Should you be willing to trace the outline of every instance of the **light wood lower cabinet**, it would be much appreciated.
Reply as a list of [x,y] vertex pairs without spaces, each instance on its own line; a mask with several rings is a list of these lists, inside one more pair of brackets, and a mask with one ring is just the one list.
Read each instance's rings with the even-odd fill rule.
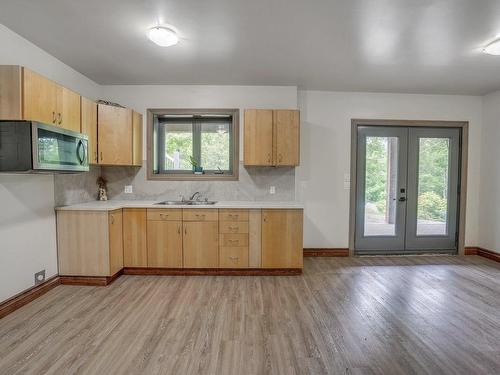
[[219,237],[218,230],[218,221],[192,221],[183,223],[183,263],[185,268],[217,268],[218,266]]
[[57,211],[57,229],[58,251],[59,274],[66,276],[112,276],[123,268],[122,209],[108,212],[104,211]]
[[154,220],[148,220],[147,225],[147,251],[148,267],[183,268],[183,246],[182,221]]
[[303,211],[298,209],[262,209],[262,268],[303,268]]
[[123,210],[124,222],[123,226],[124,248],[123,250],[124,254],[124,267],[145,267],[148,265],[147,250],[147,237],[146,218],[147,213],[146,209],[125,208]]
[[111,276],[123,268],[188,268],[213,269],[218,268],[249,269],[270,268],[291,269],[302,268],[303,263],[302,234],[303,213],[301,209],[252,209],[244,210],[137,208],[126,208],[109,212],[99,211],[57,211],[57,225],[59,264],[60,274],[68,276]]

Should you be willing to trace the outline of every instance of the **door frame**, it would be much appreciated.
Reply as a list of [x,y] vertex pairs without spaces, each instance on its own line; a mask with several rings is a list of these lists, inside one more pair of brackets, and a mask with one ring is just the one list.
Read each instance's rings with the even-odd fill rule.
[[384,119],[351,119],[351,154],[350,177],[351,178],[350,189],[349,232],[349,255],[354,257],[355,227],[356,216],[357,160],[357,135],[359,126],[379,126],[390,127],[390,126],[411,127],[448,128],[446,127],[460,128],[462,134],[461,141],[460,180],[460,190],[458,214],[458,255],[464,255],[465,237],[466,209],[467,190],[468,158],[468,133],[469,121],[444,121],[422,120],[406,120]]

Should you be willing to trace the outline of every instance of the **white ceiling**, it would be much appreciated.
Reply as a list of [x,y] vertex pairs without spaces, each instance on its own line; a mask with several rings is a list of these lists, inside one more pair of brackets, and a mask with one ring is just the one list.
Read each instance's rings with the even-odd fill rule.
[[[296,85],[304,89],[462,94],[483,94],[500,89],[500,58],[481,54],[481,47],[500,35],[500,0],[100,0],[0,0],[0,22],[95,81],[102,84],[192,84],[239,85]],[[174,25],[180,33],[181,43],[167,49],[156,46],[145,37],[147,29],[157,24],[159,18],[161,22]]]

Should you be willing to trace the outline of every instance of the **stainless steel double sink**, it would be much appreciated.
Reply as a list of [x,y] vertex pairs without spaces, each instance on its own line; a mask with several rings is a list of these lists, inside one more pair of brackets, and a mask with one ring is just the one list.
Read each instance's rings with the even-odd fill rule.
[[217,203],[217,201],[190,200],[178,201],[174,201],[166,200],[168,201],[164,201],[160,202],[154,204],[159,205],[187,205],[185,206],[194,205],[213,205]]

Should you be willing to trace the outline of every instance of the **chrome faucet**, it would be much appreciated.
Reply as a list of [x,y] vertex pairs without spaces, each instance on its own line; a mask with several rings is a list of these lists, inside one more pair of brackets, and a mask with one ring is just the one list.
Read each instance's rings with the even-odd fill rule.
[[189,200],[192,201],[198,196],[198,200],[199,198],[201,195],[201,193],[200,192],[195,192],[190,198]]

